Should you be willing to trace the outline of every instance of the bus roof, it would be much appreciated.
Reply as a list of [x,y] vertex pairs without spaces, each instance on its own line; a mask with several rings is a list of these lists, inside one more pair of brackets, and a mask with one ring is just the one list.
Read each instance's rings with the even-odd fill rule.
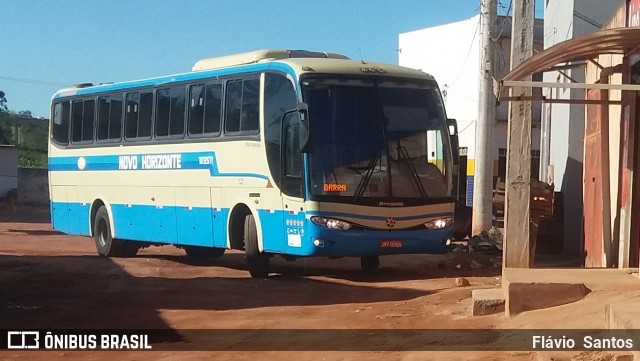
[[264,49],[250,52],[214,58],[202,59],[193,66],[192,71],[199,71],[219,69],[242,65],[271,62],[277,62],[286,64],[294,70],[297,75],[308,73],[354,74],[363,73],[386,74],[402,77],[427,77],[433,80],[432,76],[421,71],[389,64],[364,62],[352,60],[347,56],[335,53],[306,51],[307,50],[280,50]]
[[242,65],[277,60],[293,58],[324,58],[343,59],[348,60],[349,58],[341,54],[322,52],[315,52],[303,50],[283,50],[263,49],[250,52],[200,60],[193,66],[192,70],[195,71],[217,69],[233,66]]
[[266,49],[215,58],[203,59],[195,63],[191,72],[140,80],[117,83],[106,83],[95,85],[88,83],[82,83],[69,88],[61,89],[53,95],[53,99],[69,96],[98,93],[147,86],[155,86],[175,82],[247,72],[271,69],[285,70],[299,76],[303,74],[364,74],[426,79],[434,81],[432,76],[419,70],[412,69],[395,65],[352,60],[341,54],[300,50],[270,50]]

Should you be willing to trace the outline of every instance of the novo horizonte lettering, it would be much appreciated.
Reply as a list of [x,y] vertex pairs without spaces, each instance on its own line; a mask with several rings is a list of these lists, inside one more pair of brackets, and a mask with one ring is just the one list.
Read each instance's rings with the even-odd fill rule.
[[139,162],[138,160],[138,156],[134,155],[127,155],[119,156],[119,169],[124,170],[135,170],[139,169],[148,170],[177,169],[182,169],[181,154],[153,154],[151,155],[142,155]]

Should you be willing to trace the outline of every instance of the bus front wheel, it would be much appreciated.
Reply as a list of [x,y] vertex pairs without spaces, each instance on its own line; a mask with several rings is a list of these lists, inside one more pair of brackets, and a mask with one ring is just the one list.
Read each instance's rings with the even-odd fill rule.
[[135,256],[138,250],[138,247],[130,242],[114,239],[111,233],[109,217],[106,207],[102,206],[97,211],[94,223],[94,238],[97,250],[99,255],[109,257],[131,257]]
[[253,278],[268,278],[270,260],[267,254],[259,251],[258,245],[257,228],[253,215],[248,215],[245,217],[244,228],[244,245],[248,270]]
[[380,263],[379,262],[379,257],[377,256],[363,256],[365,257],[361,257],[361,267],[363,271],[372,271],[378,269]]

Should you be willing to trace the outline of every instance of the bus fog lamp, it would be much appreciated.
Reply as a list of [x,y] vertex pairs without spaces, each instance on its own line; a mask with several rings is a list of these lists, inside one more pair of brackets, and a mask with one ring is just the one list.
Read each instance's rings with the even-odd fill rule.
[[446,217],[444,218],[436,219],[425,223],[425,227],[428,229],[436,230],[437,229],[442,229],[450,227],[453,225],[453,218],[451,217]]
[[314,246],[321,248],[325,246],[325,242],[323,240],[319,239],[315,239],[313,242]]
[[319,217],[311,217],[311,221],[316,225],[325,227],[329,229],[346,230],[350,229],[353,226],[348,222],[343,221],[338,219]]

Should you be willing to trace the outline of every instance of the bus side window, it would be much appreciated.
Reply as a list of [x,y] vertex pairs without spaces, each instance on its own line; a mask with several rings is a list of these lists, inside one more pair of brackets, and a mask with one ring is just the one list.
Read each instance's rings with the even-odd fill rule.
[[259,124],[259,97],[260,79],[248,79],[246,80],[236,80],[227,82],[226,99],[225,132],[230,133],[245,132],[254,134],[258,132]]
[[243,80],[242,103],[242,114],[241,118],[240,131],[247,132],[257,131],[259,127],[259,95],[260,83],[259,79]]
[[189,94],[188,119],[188,133],[191,135],[198,135],[203,133],[204,125],[204,85],[194,85],[190,87]]
[[180,136],[184,134],[185,126],[185,107],[186,89],[183,85],[171,88],[159,89],[156,93],[156,113],[155,134],[158,137],[173,136]]
[[265,73],[264,98],[264,131],[267,159],[271,174],[277,186],[282,189],[282,184],[281,180],[283,176],[282,168],[281,164],[282,160],[281,152],[284,151],[284,147],[281,148],[282,126],[282,119],[285,113],[296,108],[297,104],[297,97],[294,86],[292,81],[284,75],[276,73]]
[[166,88],[157,90],[156,95],[156,105],[155,128],[155,135],[160,137],[169,135],[170,111],[171,105],[169,91],[170,93],[170,88]]
[[97,140],[105,140],[109,138],[108,134],[109,130],[109,115],[111,100],[109,96],[98,97],[98,119]]
[[121,138],[122,112],[122,104],[121,95],[109,96],[99,97],[98,102],[98,119],[97,140],[118,140]]
[[52,128],[52,136],[55,141],[60,144],[64,145],[68,144],[69,140],[69,127],[70,105],[68,101],[63,101],[55,104],[54,109],[54,116]]
[[122,111],[123,103],[121,94],[116,95],[112,96],[111,100],[109,124],[109,133],[108,138],[112,140],[121,140],[122,124]]
[[186,87],[182,86],[172,87],[170,91],[170,110],[169,133],[170,136],[177,136],[184,135],[185,129],[185,109]]
[[76,143],[81,142],[88,142],[93,141],[94,112],[95,106],[95,102],[92,98],[91,100],[81,100],[73,101],[72,106],[72,118],[71,122],[72,134],[72,142]]
[[220,129],[222,104],[222,84],[210,84],[206,86],[206,99],[205,110],[204,133],[219,133]]
[[127,139],[138,138],[138,127],[139,105],[139,93],[129,93],[126,95],[125,106],[125,138]]
[[138,122],[138,132],[137,134],[138,138],[150,139],[151,135],[152,125],[153,103],[153,93],[149,91],[140,93],[139,115]]
[[242,81],[239,80],[227,82],[226,90],[225,123],[225,133],[240,132],[240,116],[241,112],[242,90]]

